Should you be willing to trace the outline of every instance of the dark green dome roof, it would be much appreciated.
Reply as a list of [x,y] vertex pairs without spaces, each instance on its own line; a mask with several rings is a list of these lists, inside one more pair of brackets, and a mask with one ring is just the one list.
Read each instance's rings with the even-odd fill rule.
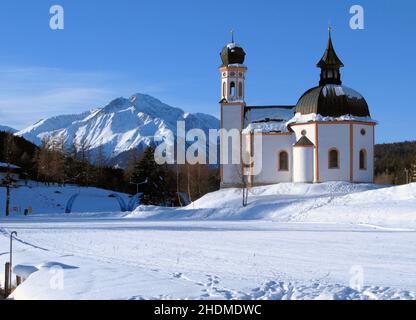
[[223,66],[227,66],[233,64],[243,64],[245,60],[246,53],[242,47],[233,42],[224,47],[220,54],[223,65]]
[[327,85],[316,87],[309,90],[300,98],[296,106],[296,112],[304,115],[311,114],[318,114],[324,117],[340,117],[345,115],[349,115],[359,117],[370,117],[369,107],[363,96],[354,90],[342,85],[328,84]]

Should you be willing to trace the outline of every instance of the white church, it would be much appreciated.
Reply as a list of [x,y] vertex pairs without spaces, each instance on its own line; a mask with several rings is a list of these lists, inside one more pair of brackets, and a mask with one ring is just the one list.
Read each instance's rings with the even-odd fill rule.
[[[241,138],[239,153],[251,156],[251,163],[247,164],[232,162],[233,145],[222,131],[220,136],[221,180],[222,188],[241,186],[244,179],[251,186],[273,184],[285,182],[316,183],[331,181],[346,181],[356,183],[374,182],[374,147],[376,122],[371,118],[368,105],[364,97],[354,90],[342,85],[340,69],[344,66],[334,50],[330,33],[326,51],[317,65],[321,70],[319,85],[305,92],[295,106],[248,106],[245,102],[245,76],[248,69],[244,64],[246,54],[243,48],[232,41],[221,52],[221,128],[228,130],[239,130]],[[257,135],[261,135],[261,171],[250,174],[256,165],[255,144]]]

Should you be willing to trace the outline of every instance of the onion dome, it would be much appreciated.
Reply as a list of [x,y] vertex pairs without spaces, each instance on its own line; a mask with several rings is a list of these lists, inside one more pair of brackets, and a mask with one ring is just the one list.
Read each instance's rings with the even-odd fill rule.
[[244,64],[244,62],[246,54],[243,48],[234,42],[234,35],[232,35],[232,39],[231,43],[230,43],[223,48],[220,54],[223,65],[221,66],[226,66],[234,64]]
[[345,86],[341,85],[327,84],[327,85],[316,87],[309,90],[301,97],[296,106],[296,112],[304,115],[309,114],[316,114],[325,117],[340,117],[346,115],[361,117],[370,117],[369,107],[363,96],[354,90]]
[[297,103],[296,112],[304,115],[309,114],[316,114],[325,117],[340,117],[346,115],[360,117],[370,117],[369,107],[365,99],[361,94],[354,90],[342,85],[340,70],[344,65],[335,52],[332,42],[330,29],[328,44],[325,53],[317,65],[321,70],[320,81],[319,86],[311,89],[304,93]]

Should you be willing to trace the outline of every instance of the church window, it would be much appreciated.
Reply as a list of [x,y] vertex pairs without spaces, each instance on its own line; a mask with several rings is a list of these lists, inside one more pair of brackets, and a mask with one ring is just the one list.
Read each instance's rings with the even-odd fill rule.
[[361,135],[365,136],[366,134],[366,130],[365,129],[361,129]]
[[337,149],[331,149],[329,152],[329,159],[328,163],[329,169],[339,169],[339,153]]
[[365,149],[360,150],[359,159],[360,170],[366,170],[367,168],[367,153]]
[[302,130],[301,134],[302,136],[306,136],[307,135],[307,131],[306,130]]
[[225,99],[226,95],[226,84],[227,83],[223,82],[223,96]]
[[289,171],[289,156],[287,152],[285,151],[281,151],[279,154],[279,171]]
[[230,85],[230,96],[235,96],[236,94],[236,86],[234,82],[231,82]]

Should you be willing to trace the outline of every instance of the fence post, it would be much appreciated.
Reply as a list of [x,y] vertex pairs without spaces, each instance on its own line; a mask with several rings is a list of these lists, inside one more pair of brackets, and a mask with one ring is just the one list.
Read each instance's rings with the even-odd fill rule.
[[20,285],[22,282],[22,278],[20,276],[16,276],[16,287]]
[[10,280],[10,275],[9,277],[10,269],[10,263],[7,262],[5,265],[5,279],[4,294],[4,298],[7,298],[9,294],[10,286],[9,282]]

